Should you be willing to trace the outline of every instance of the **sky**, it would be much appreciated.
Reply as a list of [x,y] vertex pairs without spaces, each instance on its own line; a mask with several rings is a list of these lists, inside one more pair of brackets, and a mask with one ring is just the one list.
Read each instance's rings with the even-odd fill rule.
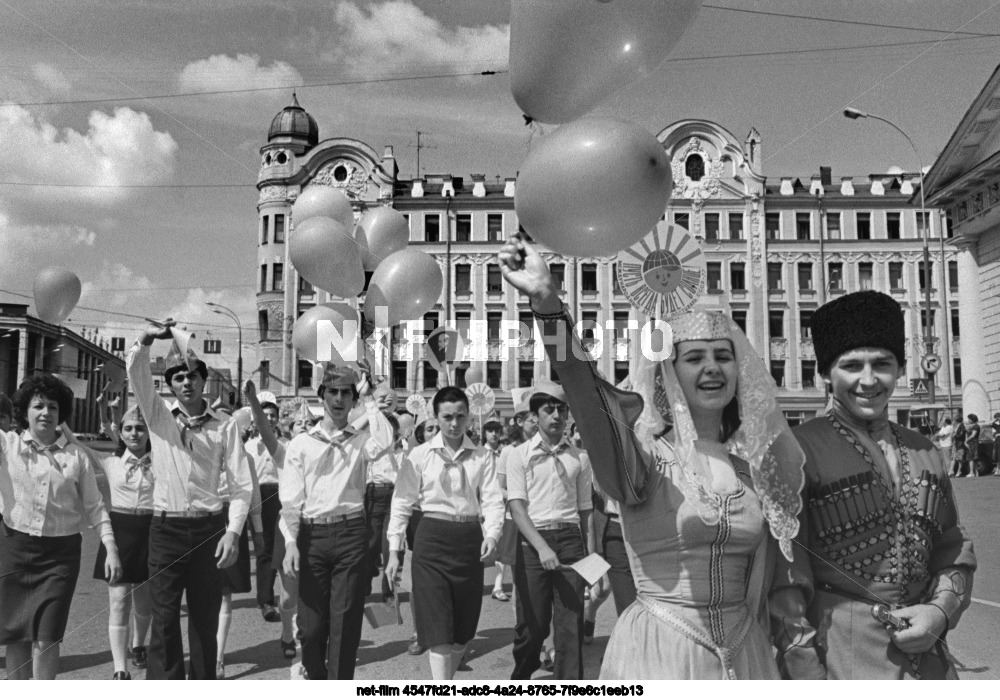
[[[404,179],[415,174],[416,129],[422,131],[421,169],[425,172],[512,177],[526,154],[530,133],[511,94],[507,68],[510,7],[508,0],[293,0],[260,2],[225,0],[0,0],[0,290],[29,295],[36,272],[50,264],[70,268],[83,280],[84,293],[67,326],[134,338],[144,323],[135,317],[176,318],[199,336],[223,339],[223,362],[234,362],[237,344],[234,324],[211,312],[207,300],[236,310],[245,326],[245,365],[254,368],[257,168],[270,121],[289,101],[296,85],[300,103],[318,120],[321,138],[356,137],[377,150],[392,144]],[[893,165],[915,172],[915,157],[904,139],[876,121],[846,121],[840,113],[848,105],[889,118],[914,138],[924,165],[931,164],[1000,60],[1000,0],[827,0],[708,0],[661,66],[596,107],[591,114],[634,121],[654,133],[683,118],[714,120],[742,140],[753,127],[761,133],[764,175],[807,177],[830,165],[835,177],[883,172]],[[565,32],[553,32],[553,41],[567,40]]]

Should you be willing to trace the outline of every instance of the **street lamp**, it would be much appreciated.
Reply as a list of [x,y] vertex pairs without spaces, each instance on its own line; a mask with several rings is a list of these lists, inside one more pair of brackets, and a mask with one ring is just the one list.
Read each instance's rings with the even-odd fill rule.
[[231,309],[223,305],[212,302],[206,302],[213,312],[217,314],[226,316],[235,322],[238,330],[238,356],[236,402],[238,408],[242,405],[242,399],[243,387],[242,383],[243,367],[243,360],[242,351],[243,347],[242,336],[242,327],[237,314]]
[[[844,108],[843,113],[846,118],[853,120],[861,118],[871,118],[882,122],[892,127],[905,138],[913,150],[918,162],[920,177],[921,222],[923,226],[923,255],[925,306],[925,357],[933,354],[934,345],[931,318],[931,297],[930,288],[931,284],[928,218],[925,205],[924,182],[924,172],[920,153],[912,139],[897,125],[891,121],[877,115],[866,113],[852,107]],[[932,405],[935,401],[935,392],[934,373],[925,371],[927,378],[929,400]],[[945,264],[943,258],[941,264]]]

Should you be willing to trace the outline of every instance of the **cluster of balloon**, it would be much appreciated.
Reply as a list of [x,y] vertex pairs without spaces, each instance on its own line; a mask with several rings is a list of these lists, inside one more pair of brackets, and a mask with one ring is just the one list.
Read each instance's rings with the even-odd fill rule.
[[388,307],[388,325],[393,326],[404,320],[419,319],[435,305],[442,291],[443,279],[440,267],[433,257],[421,251],[407,248],[391,254],[379,263],[371,278],[364,305],[365,316],[378,319],[378,307]]
[[80,299],[82,288],[81,282],[77,275],[70,271],[59,267],[49,267],[40,271],[34,280],[33,293],[36,313],[41,320],[53,324],[59,324],[66,320]]
[[352,365],[364,356],[360,312],[344,302],[331,302],[315,306],[302,314],[295,322],[292,333],[293,345],[300,356],[314,362],[330,362],[341,365]]
[[515,208],[523,227],[536,239],[559,253],[577,256],[611,255],[643,238],[663,214],[671,188],[670,166],[661,145],[651,133],[633,124],[614,119],[580,118],[619,88],[652,71],[664,58],[698,13],[700,0],[512,0],[509,65],[513,98],[526,115],[540,122],[565,124],[537,142],[522,166],[516,183]]

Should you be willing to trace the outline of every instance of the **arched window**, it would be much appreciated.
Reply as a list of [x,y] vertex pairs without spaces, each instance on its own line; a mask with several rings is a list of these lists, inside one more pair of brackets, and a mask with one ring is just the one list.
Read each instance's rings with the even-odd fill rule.
[[705,173],[705,165],[702,156],[698,154],[692,154],[686,159],[685,172],[688,178],[693,181],[700,181],[703,177]]

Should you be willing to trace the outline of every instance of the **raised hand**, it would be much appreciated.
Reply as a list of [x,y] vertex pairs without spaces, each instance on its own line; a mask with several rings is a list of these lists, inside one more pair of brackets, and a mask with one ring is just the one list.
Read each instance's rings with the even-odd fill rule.
[[543,313],[550,313],[558,311],[561,305],[555,285],[547,265],[534,248],[516,235],[509,238],[498,254],[498,260],[503,276],[511,286],[528,296],[531,300],[532,308]]
[[151,322],[144,332],[142,342],[151,345],[153,340],[158,339],[171,339],[171,329],[176,323],[173,319],[169,318],[161,322],[150,319],[146,319]]

